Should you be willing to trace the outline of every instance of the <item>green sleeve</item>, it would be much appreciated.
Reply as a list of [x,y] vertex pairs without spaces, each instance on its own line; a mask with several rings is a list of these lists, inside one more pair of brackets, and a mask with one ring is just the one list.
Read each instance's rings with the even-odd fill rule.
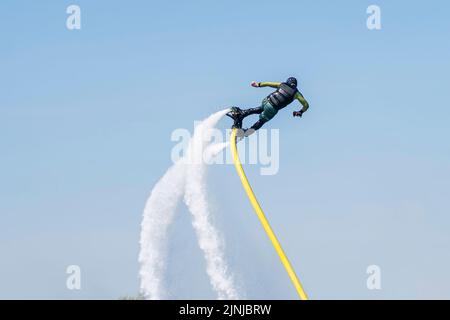
[[296,96],[295,94],[295,99],[296,99],[301,103],[303,107],[301,111],[304,112],[308,110],[309,109],[309,105],[305,98],[303,96],[300,92],[297,92]]
[[278,82],[259,82],[259,87],[265,87],[280,88],[278,87],[282,84]]

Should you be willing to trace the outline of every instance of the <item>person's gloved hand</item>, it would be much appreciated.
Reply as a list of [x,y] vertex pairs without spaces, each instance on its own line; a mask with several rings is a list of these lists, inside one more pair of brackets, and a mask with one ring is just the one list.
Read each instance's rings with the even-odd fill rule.
[[259,83],[255,81],[252,81],[251,84],[252,87],[259,87]]
[[302,111],[294,111],[293,114],[294,117],[302,117],[303,113]]

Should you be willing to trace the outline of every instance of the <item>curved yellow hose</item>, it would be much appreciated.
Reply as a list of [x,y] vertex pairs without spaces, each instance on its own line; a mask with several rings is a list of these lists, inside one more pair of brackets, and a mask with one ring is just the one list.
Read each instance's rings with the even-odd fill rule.
[[275,235],[267,219],[264,214],[262,209],[248,181],[239,158],[237,150],[236,139],[237,129],[233,129],[231,136],[231,150],[234,163],[242,184],[253,207],[269,238],[289,276],[301,300],[309,300],[289,261]]

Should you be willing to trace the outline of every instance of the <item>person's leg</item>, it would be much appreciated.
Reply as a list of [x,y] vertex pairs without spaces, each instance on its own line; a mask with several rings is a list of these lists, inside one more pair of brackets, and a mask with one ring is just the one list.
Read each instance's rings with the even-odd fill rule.
[[262,113],[264,109],[263,106],[260,106],[260,107],[245,109],[247,110],[242,110],[242,118],[244,118],[250,115],[256,114],[260,114]]
[[240,110],[242,109],[233,106],[231,111],[228,115],[233,118],[234,122],[233,127],[236,128],[242,128],[242,120],[248,116],[255,114],[261,114],[264,110],[263,104],[262,106],[254,108],[250,108],[245,110]]
[[256,123],[253,124],[253,126],[247,129],[240,129],[238,133],[238,137],[247,137],[251,135],[262,127],[267,121],[263,119],[259,119]]
[[262,109],[260,113],[259,119],[256,123],[255,122],[251,128],[244,130],[245,137],[246,136],[248,136],[254,133],[255,131],[260,129],[265,123],[269,121],[276,115],[278,111],[273,107],[267,99],[264,99],[263,102],[261,109]]
[[260,119],[255,123],[254,123],[250,129],[256,130],[255,131],[260,129],[267,121],[264,119]]

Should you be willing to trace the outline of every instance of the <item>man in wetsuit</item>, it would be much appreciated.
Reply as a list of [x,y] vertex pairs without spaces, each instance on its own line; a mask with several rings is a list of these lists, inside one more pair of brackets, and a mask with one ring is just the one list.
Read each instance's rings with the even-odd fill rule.
[[286,81],[281,83],[275,82],[256,82],[254,81],[250,84],[254,87],[269,87],[277,89],[267,96],[262,102],[261,106],[244,110],[237,107],[232,107],[230,112],[227,115],[235,121],[233,127],[242,128],[242,120],[246,117],[253,114],[259,114],[259,119],[250,129],[243,129],[243,133],[246,137],[259,129],[267,122],[271,120],[278,112],[280,110],[291,104],[294,100],[298,100],[302,104],[303,108],[299,111],[293,111],[293,117],[302,117],[303,113],[307,111],[309,107],[309,104],[297,88],[297,79],[293,77],[289,77]]

